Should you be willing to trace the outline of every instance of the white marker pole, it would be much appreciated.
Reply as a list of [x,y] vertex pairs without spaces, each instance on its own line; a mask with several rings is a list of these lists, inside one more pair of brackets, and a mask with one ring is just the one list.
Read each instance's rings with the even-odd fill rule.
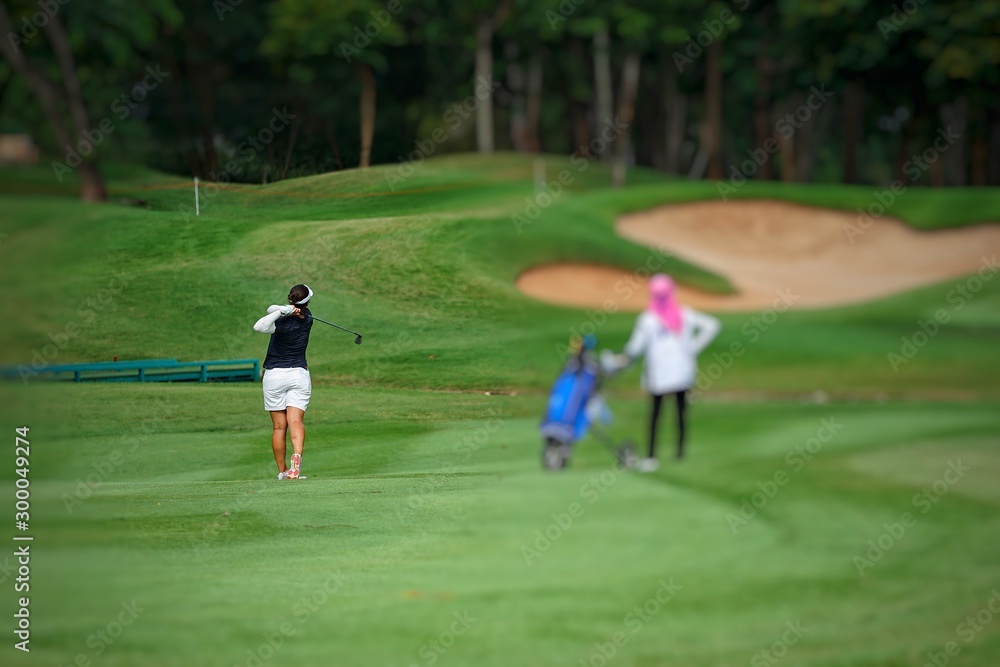
[[195,195],[196,217],[200,216],[199,195],[199,187],[198,189],[199,180],[197,176],[194,177]]

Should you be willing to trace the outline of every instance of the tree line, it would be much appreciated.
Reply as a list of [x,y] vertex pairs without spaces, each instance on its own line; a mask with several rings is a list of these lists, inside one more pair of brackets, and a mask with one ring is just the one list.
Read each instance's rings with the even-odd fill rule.
[[[625,183],[629,167],[639,164],[690,179],[716,179],[725,190],[749,179],[883,184],[898,180],[936,186],[1000,185],[1000,0],[976,2],[905,0],[889,4],[852,0],[625,0],[266,0],[149,0],[140,6],[120,0],[87,3],[64,0],[3,0],[0,6],[0,132],[27,132],[40,144],[57,180],[75,171],[85,200],[105,198],[101,162],[110,158],[211,180],[266,182],[312,173],[403,161],[419,146],[432,145],[434,152],[457,151],[577,154],[609,163],[615,184]],[[613,142],[596,141],[609,125],[618,128]]]

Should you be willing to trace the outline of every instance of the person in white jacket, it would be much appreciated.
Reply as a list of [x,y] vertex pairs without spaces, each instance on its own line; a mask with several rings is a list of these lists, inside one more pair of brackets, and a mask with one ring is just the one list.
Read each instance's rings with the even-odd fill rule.
[[663,399],[667,394],[674,394],[677,406],[678,431],[676,458],[683,459],[686,422],[687,392],[694,386],[697,375],[697,356],[715,337],[722,327],[716,318],[679,304],[676,299],[676,286],[669,276],[657,273],[649,281],[649,306],[639,316],[632,334],[624,349],[625,365],[645,356],[641,387],[652,396],[652,410],[649,431],[648,457],[639,461],[638,468],[643,471],[655,471],[659,466],[656,451],[657,430]]

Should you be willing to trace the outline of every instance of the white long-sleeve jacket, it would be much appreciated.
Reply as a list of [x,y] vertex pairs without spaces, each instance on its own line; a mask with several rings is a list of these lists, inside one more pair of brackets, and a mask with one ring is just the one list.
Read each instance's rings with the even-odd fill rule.
[[652,394],[661,394],[690,389],[694,386],[697,376],[697,356],[715,337],[721,329],[720,322],[716,318],[687,307],[682,307],[682,329],[676,333],[669,330],[654,313],[645,311],[639,316],[632,334],[623,352],[633,360],[645,356],[642,378],[642,388]]
[[275,322],[284,314],[283,310],[288,310],[284,306],[276,305],[270,305],[267,310],[268,314],[258,320],[253,327],[254,331],[261,333],[272,334],[276,332]]

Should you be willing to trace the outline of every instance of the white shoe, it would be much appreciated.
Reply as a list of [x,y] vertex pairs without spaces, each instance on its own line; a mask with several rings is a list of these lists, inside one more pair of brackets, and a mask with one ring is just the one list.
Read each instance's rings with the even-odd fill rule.
[[282,472],[277,475],[277,480],[283,480],[287,479],[288,472],[287,470],[283,472]]
[[659,460],[656,458],[644,458],[637,461],[636,469],[641,472],[654,472],[658,470],[660,466]]

